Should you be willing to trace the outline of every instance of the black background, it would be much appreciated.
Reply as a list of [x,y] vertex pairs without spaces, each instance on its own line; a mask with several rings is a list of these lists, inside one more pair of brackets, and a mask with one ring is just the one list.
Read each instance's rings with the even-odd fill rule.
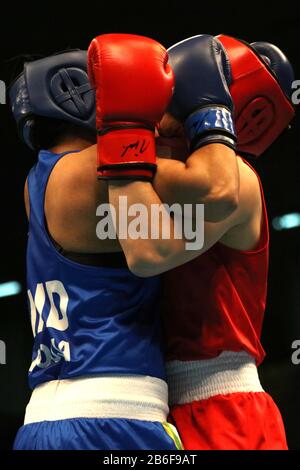
[[[295,68],[296,78],[300,79],[300,7],[293,2],[286,2],[280,7],[276,4],[242,2],[235,4],[231,2],[142,2],[138,4],[131,2],[94,2],[58,3],[44,2],[10,3],[1,14],[0,49],[0,78],[8,84],[10,72],[6,59],[22,53],[37,53],[48,54],[71,47],[87,48],[91,39],[96,35],[109,32],[134,33],[152,37],[167,47],[187,37],[202,33],[216,34],[223,33],[241,38],[250,42],[260,40],[268,41],[276,44],[287,54]],[[10,448],[17,429],[22,421],[26,402],[29,396],[26,380],[26,372],[30,363],[31,333],[26,307],[24,276],[24,260],[27,229],[22,198],[24,181],[27,173],[34,162],[34,155],[18,141],[14,124],[7,105],[0,105],[1,167],[1,247],[0,282],[15,280],[22,282],[23,290],[22,295],[0,299],[0,339],[6,342],[7,350],[7,365],[0,365],[0,449]],[[298,392],[300,384],[300,367],[291,363],[291,342],[300,337],[300,228],[275,233],[271,227],[271,247],[268,303],[263,333],[263,343],[268,355],[260,370],[261,379],[266,390],[270,392],[278,404],[284,417],[290,448],[300,449],[299,425],[300,405]],[[264,186],[270,221],[275,216],[290,212],[300,212],[300,118],[296,116],[292,129],[284,134],[254,165],[261,177]]]

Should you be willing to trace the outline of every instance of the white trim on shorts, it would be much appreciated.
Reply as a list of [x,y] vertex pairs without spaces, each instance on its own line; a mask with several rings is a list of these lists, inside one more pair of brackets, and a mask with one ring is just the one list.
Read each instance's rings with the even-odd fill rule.
[[169,411],[168,406],[168,391],[166,382],[160,379],[148,376],[97,376],[95,377],[84,377],[50,381],[37,386],[33,391],[31,398],[27,406],[24,424],[45,421],[51,421],[75,418],[116,418],[135,419],[149,421],[165,422]]
[[218,357],[206,360],[186,361],[180,361],[176,360],[168,362],[166,366],[167,374],[167,380],[169,387],[169,405],[183,404],[206,399],[221,394],[227,394],[241,392],[264,392],[260,382],[254,358],[244,351],[240,352],[223,351]]

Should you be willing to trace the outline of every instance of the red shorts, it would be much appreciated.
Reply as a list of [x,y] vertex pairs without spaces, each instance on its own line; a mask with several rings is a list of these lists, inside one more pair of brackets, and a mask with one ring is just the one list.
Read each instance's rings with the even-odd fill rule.
[[176,405],[170,408],[169,421],[176,426],[186,450],[287,450],[287,445],[284,427],[280,413],[272,398],[266,392],[239,392],[222,395],[218,395],[202,400],[180,405]]

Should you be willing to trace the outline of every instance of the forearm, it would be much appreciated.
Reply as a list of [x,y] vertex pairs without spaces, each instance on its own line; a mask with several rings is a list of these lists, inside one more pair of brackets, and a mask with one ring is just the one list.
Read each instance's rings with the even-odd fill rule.
[[167,159],[159,159],[158,164],[158,168],[154,180],[153,185],[157,193],[163,201],[169,204],[177,202],[182,205],[187,204],[205,204],[205,220],[215,222],[222,220],[230,215],[236,208],[238,202],[239,182],[239,175],[237,162],[237,158],[234,151],[225,145],[219,144],[211,144],[200,148],[194,152],[187,158],[185,162]]
[[[109,187],[109,202],[113,206],[116,216],[116,232],[125,255],[130,270],[135,274],[142,277],[153,276],[174,268],[194,258],[200,254],[201,248],[197,250],[186,250],[186,244],[187,242],[182,233],[180,238],[174,237],[174,221],[156,193],[150,183],[136,181],[127,183],[121,182],[110,182]],[[137,200],[139,205],[143,205],[143,212],[140,218],[140,231],[143,230],[143,237],[136,237],[134,231],[132,223],[140,216],[141,212],[134,214],[133,208],[133,204],[137,205]],[[161,210],[159,219],[155,217],[153,210],[157,205]],[[120,228],[120,219],[128,221],[125,232],[124,227]],[[126,206],[123,199],[119,199],[126,197]],[[153,236],[153,231],[157,234]]]

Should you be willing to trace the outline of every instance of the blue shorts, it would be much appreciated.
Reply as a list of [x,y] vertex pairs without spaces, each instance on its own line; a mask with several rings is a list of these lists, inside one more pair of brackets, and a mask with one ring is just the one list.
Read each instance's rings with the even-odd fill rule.
[[115,418],[74,418],[54,421],[44,421],[27,424],[21,427],[17,434],[14,445],[14,450],[176,450],[181,449],[181,444],[177,433],[174,427],[168,423],[163,423],[147,421]]

